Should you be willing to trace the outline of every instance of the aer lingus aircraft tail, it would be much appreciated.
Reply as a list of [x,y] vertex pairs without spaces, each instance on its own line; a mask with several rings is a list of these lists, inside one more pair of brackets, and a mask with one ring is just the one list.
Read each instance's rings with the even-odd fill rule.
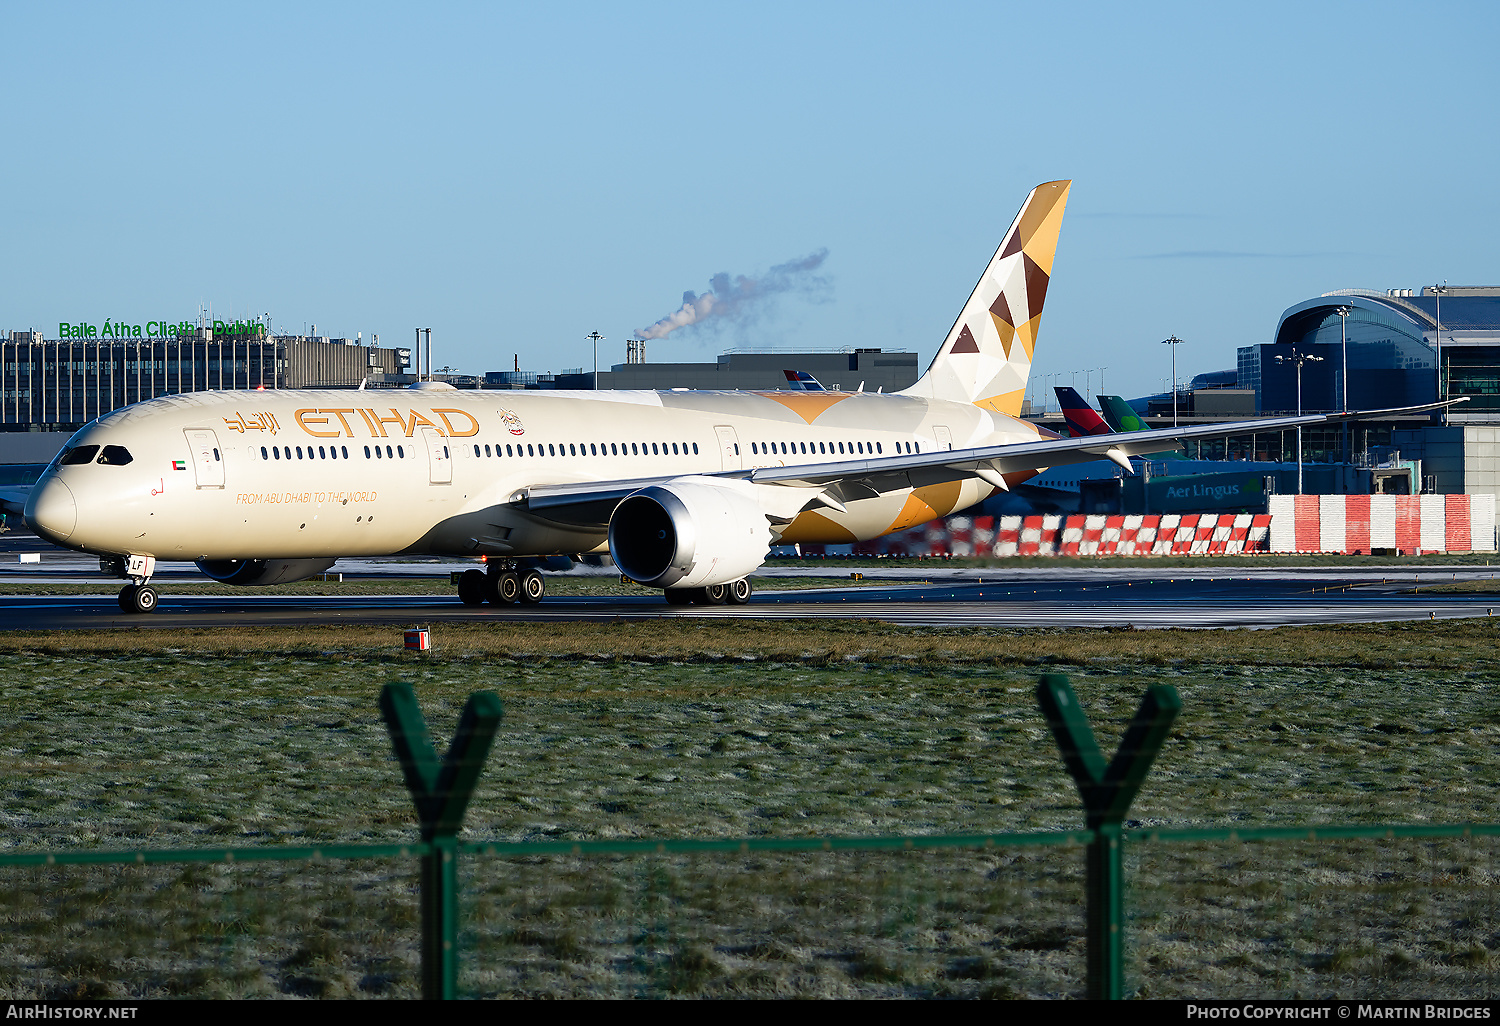
[[1147,426],[1132,407],[1121,396],[1101,395],[1098,398],[1103,416],[1110,427],[1117,432],[1130,432],[1146,430]]
[[[1148,426],[1129,403],[1120,396],[1102,395],[1098,397],[1101,411],[1109,427],[1118,432],[1136,432],[1148,430]],[[1177,448],[1154,453],[1143,454],[1142,459],[1157,461],[1179,460],[1183,456]]]
[[1037,339],[1040,318],[1050,278],[1063,215],[1071,182],[1065,180],[1041,184],[1032,191],[984,272],[928,370],[905,394],[969,403],[1014,417],[1019,415]]

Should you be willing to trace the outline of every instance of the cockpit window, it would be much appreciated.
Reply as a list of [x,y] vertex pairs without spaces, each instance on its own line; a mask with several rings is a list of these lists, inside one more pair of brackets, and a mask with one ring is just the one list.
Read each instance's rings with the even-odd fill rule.
[[98,445],[83,445],[64,451],[59,460],[59,465],[81,465],[91,463],[99,449]]
[[101,464],[112,465],[125,465],[131,463],[133,458],[126,447],[116,445],[105,445],[96,461]]

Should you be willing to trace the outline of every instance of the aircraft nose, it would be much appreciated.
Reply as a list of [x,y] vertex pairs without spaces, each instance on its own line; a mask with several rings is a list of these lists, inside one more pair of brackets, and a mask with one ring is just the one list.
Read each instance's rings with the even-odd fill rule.
[[77,521],[77,505],[72,492],[64,482],[54,478],[38,486],[30,495],[24,511],[24,517],[28,525],[40,535],[58,543],[65,541],[74,531]]

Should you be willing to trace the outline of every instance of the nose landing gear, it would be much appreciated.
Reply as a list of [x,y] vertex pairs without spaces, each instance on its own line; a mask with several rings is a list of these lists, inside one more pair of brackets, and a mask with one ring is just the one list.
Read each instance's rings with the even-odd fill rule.
[[119,592],[118,601],[120,609],[124,612],[133,614],[154,612],[158,602],[158,595],[155,589],[146,583],[137,584],[133,583],[127,585]]
[[128,578],[131,582],[123,587],[118,595],[118,604],[123,613],[136,614],[150,613],[156,610],[159,596],[156,590],[148,584],[154,571],[155,557],[133,555],[126,557],[105,557],[100,560],[101,571]]

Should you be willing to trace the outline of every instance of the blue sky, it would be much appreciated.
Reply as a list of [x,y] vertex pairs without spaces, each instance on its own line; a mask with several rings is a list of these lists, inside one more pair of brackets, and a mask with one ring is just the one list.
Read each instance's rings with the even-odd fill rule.
[[471,371],[589,366],[588,332],[601,331],[600,365],[623,361],[625,337],[674,311],[717,272],[752,276],[826,248],[822,287],[792,292],[649,343],[651,360],[707,360],[729,346],[878,346],[932,355],[1030,187],[1058,177],[1074,179],[1033,372],[1100,388],[1132,395],[1160,389],[1169,372],[1164,337],[1178,335],[1181,374],[1234,366],[1235,347],[1268,340],[1284,308],[1332,288],[1497,283],[1496,7],[1476,3],[1203,5],[804,4],[258,4],[5,4],[0,9],[6,68],[0,82],[0,329],[190,317],[210,301],[216,317],[270,312],[277,329],[410,342],[414,325],[432,326],[436,363]]

